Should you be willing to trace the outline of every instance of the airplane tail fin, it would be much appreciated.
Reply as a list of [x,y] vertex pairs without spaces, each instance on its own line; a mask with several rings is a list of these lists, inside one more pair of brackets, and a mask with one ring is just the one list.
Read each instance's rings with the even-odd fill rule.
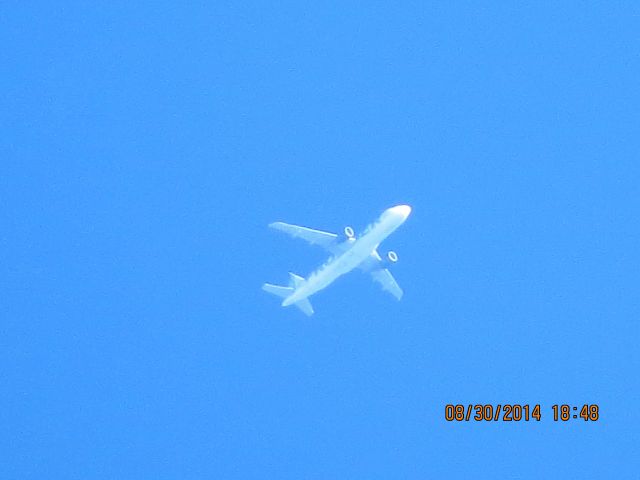
[[297,288],[303,284],[305,283],[305,279],[302,277],[291,272],[289,272],[290,279],[289,283],[291,287]]
[[[290,286],[286,287],[269,284],[267,283],[263,284],[262,289],[267,292],[282,298],[286,298],[292,294],[298,286],[304,283],[304,278],[290,272]],[[293,304],[297,307],[306,315],[309,316],[313,315],[314,311],[308,299],[305,298]]]

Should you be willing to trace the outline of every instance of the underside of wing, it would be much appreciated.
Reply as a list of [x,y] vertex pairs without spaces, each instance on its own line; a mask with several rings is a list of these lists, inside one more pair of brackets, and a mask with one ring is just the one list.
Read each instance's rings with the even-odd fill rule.
[[399,301],[402,297],[404,293],[389,270],[385,268],[385,264],[376,249],[375,249],[371,254],[359,267],[362,270],[370,274],[373,280],[381,286],[383,290],[387,291]]
[[380,269],[371,271],[370,273],[374,281],[380,284],[383,290],[387,291],[392,295],[398,300],[402,299],[403,294],[402,290],[398,284],[389,270],[385,268]]
[[275,222],[268,225],[271,228],[282,231],[295,238],[302,238],[311,244],[318,245],[330,251],[336,246],[338,235],[333,233],[325,232],[304,227],[289,224],[282,222]]

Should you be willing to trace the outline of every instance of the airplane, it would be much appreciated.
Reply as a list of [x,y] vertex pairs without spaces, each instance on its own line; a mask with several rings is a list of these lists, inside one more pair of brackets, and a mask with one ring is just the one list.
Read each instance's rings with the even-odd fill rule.
[[269,227],[283,232],[295,238],[301,238],[312,244],[320,246],[332,254],[329,260],[306,279],[289,271],[290,281],[288,286],[280,286],[267,283],[263,284],[262,289],[283,299],[281,306],[296,305],[307,317],[315,313],[309,301],[310,296],[327,287],[339,277],[357,268],[370,273],[374,281],[380,284],[383,290],[387,291],[398,300],[402,298],[403,292],[388,269],[389,265],[398,261],[398,255],[393,251],[389,251],[383,260],[377,250],[379,244],[405,222],[411,212],[411,207],[407,205],[398,205],[387,210],[357,238],[354,230],[351,226],[344,227],[344,236],[280,222],[270,223]]

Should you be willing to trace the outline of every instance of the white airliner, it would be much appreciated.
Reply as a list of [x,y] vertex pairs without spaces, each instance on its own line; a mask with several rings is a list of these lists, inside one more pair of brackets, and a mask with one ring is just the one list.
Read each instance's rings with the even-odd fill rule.
[[377,248],[381,242],[405,222],[411,212],[411,207],[407,205],[398,205],[387,210],[357,238],[352,227],[345,227],[344,236],[279,222],[271,223],[270,227],[284,232],[292,236],[301,238],[312,244],[320,245],[331,253],[332,257],[324,265],[314,272],[306,279],[290,272],[290,286],[279,286],[266,283],[262,286],[263,290],[283,298],[282,306],[295,305],[308,316],[314,313],[308,297],[325,288],[342,275],[349,272],[357,267],[370,273],[375,281],[399,301],[404,294],[386,266],[397,261],[398,257],[395,252],[389,251],[384,259],[379,255]]

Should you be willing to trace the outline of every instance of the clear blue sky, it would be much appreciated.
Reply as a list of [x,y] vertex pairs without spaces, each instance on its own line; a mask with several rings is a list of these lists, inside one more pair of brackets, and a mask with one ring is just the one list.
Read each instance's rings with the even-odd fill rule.
[[[1,287],[0,292],[0,477],[8,479],[219,479],[638,478],[640,452],[638,323],[640,131],[640,10],[635,2],[457,3],[193,2],[7,2],[0,16]],[[305,276],[324,260],[323,252],[267,229],[276,219],[336,232],[351,224],[359,231],[385,209],[401,202],[414,206],[410,220],[382,245],[400,253],[394,272],[406,295],[399,304],[357,271],[312,298],[317,314],[309,319],[260,290],[261,282],[285,283],[288,270]],[[542,404],[540,423],[447,423],[443,416],[446,403]],[[551,404],[600,404],[599,422],[553,422]]]

